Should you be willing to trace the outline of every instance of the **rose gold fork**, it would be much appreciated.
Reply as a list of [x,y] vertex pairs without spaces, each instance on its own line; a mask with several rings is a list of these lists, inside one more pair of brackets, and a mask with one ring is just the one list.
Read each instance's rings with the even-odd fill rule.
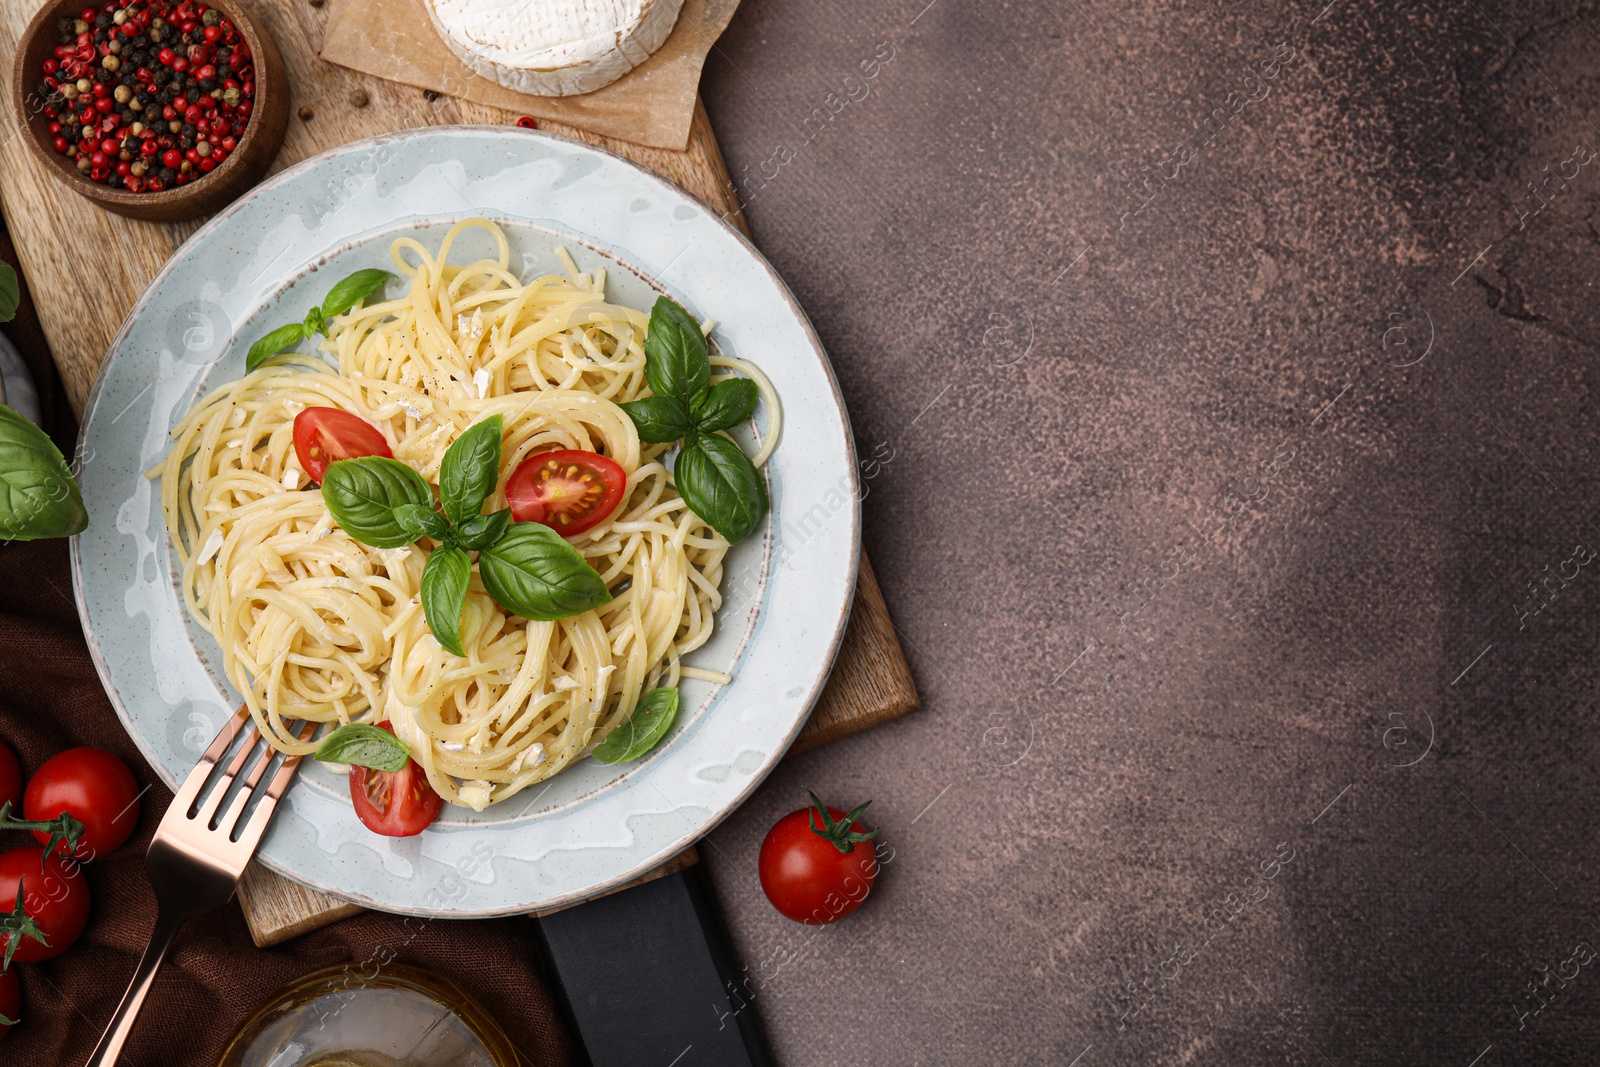
[[[264,742],[255,727],[202,802],[201,797],[210,776],[250,718],[243,705],[223,727],[178,791],[157,829],[146,856],[146,872],[159,904],[155,927],[125,995],[88,1063],[88,1067],[109,1067],[116,1063],[154,978],[180,927],[191,919],[222,906],[230,899],[242,874],[263,837],[274,810],[298,767],[299,757],[287,758],[270,780],[248,821],[240,828],[241,816],[260,784],[276,751]],[[216,817],[224,797],[258,744],[265,749],[220,819]],[[316,725],[308,722],[299,739],[309,739]]]

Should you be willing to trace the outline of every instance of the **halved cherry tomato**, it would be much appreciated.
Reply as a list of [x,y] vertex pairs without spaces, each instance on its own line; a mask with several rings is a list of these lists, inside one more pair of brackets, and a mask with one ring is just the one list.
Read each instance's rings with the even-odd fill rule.
[[627,473],[614,461],[597,453],[583,450],[558,450],[538,453],[523,461],[506,481],[506,495],[514,520],[541,523],[568,537],[588,530],[608,517],[621,501],[626,488]]
[[293,433],[294,448],[302,466],[312,481],[320,483],[329,465],[336,461],[367,456],[392,457],[392,452],[386,440],[378,429],[358,416],[339,409],[327,407],[310,407],[300,412],[294,420]]
[[[363,824],[376,833],[392,837],[408,837],[421,833],[437,817],[442,801],[427,780],[426,774],[415,761],[408,760],[406,766],[399,772],[389,772],[353,765],[349,775],[353,806]],[[391,723],[381,722],[378,727],[393,733]]]

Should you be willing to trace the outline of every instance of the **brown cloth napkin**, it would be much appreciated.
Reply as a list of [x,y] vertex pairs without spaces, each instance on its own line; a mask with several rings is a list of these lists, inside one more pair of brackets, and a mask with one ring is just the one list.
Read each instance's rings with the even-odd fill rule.
[[[86,1061],[121,997],[155,920],[155,901],[142,870],[144,851],[171,798],[123,730],[99,683],[86,647],[72,597],[65,540],[0,544],[0,736],[16,750],[26,774],[63,748],[88,744],[113,751],[147,784],[138,832],[128,844],[85,868],[92,899],[91,921],[79,941],[63,955],[39,964],[17,964],[24,990],[21,1023],[0,1040],[0,1065],[71,1067]],[[495,1015],[527,1065],[573,1064],[571,1046],[545,980],[533,921],[520,918],[466,922],[436,921],[406,926],[400,917],[371,912],[265,951],[254,946],[236,901],[186,927],[160,973],[121,1062],[128,1067],[211,1067],[229,1036],[258,1003],[279,987],[317,968],[347,962],[357,967],[391,957],[451,979]],[[27,359],[39,385],[46,427],[65,454],[71,455],[76,428],[26,295],[24,306],[5,332]],[[33,843],[24,833],[0,834],[0,850]],[[0,258],[16,266],[14,249],[0,229]]]
[[596,133],[654,147],[681,150],[687,145],[704,60],[734,15],[739,0],[685,0],[670,37],[648,60],[614,83],[586,94],[564,97],[544,97],[517,92],[478,75],[458,59],[436,31],[423,0],[339,0],[319,54],[326,61],[384,78],[541,118],[547,118]]

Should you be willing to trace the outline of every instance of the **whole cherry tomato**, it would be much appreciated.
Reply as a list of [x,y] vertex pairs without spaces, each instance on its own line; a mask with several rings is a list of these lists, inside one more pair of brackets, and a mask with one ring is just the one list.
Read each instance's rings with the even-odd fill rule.
[[759,856],[759,876],[764,893],[779,912],[795,921],[814,926],[834,922],[854,912],[870,893],[879,869],[874,848],[869,843],[878,831],[868,831],[857,821],[870,802],[864,803],[847,815],[838,809],[825,806],[811,793],[812,807],[791,812],[775,824],[764,839]]
[[301,464],[310,479],[320,484],[328,466],[337,461],[367,456],[392,457],[392,451],[382,433],[374,426],[355,414],[331,407],[311,407],[303,410],[296,416],[293,426],[293,445]]
[[[140,788],[126,764],[108,751],[91,747],[78,747],[61,752],[41,765],[29,782],[23,800],[24,819],[41,822],[59,818],[64,812],[83,824],[83,833],[71,857],[83,862],[107,854],[125,843],[137,827],[140,811]],[[33,835],[40,844],[48,847],[52,832],[34,828]],[[62,856],[68,853],[66,842],[59,842],[54,851]],[[0,896],[0,909],[9,902]]]
[[[90,905],[90,891],[82,871],[76,864],[54,855],[47,856],[41,847],[27,846],[0,853],[0,932],[0,963],[4,962],[4,952],[13,952],[13,960],[30,963],[54,958],[75,943],[87,924]],[[20,885],[22,900],[21,915],[11,911],[19,896]]]
[[[349,777],[353,806],[363,824],[376,833],[392,837],[408,837],[421,833],[437,816],[443,801],[428,782],[426,774],[414,760],[408,759],[404,768],[396,773],[356,765],[351,767]],[[394,733],[390,722],[380,722],[378,728]]]
[[507,479],[505,491],[514,521],[530,521],[546,525],[566,538],[592,528],[609,516],[621,501],[627,485],[627,475],[621,466],[607,457],[586,450],[558,450],[537,453],[524,460]]

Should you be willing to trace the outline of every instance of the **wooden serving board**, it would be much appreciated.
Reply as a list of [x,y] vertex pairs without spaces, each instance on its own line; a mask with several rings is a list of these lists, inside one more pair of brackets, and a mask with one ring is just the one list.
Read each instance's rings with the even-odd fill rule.
[[[0,147],[9,165],[0,177],[0,203],[38,305],[39,316],[75,412],[80,413],[102,358],[130,308],[176,248],[202,223],[147,224],[106,213],[52,179],[17,143],[15,109],[8,100],[0,120]],[[309,109],[309,118],[293,117],[273,171],[352,140],[407,128],[458,123],[504,124],[516,121],[516,114],[379,80],[316,59],[330,11],[307,0],[260,0],[255,8],[282,52],[291,85],[291,109]],[[864,556],[852,616],[830,680],[792,751],[802,751],[904,714],[920,706],[917,693],[873,572]],[[541,128],[607,149],[651,168],[722,212],[724,219],[748,233],[726,166],[702,105],[697,104],[688,147],[682,152],[640,146],[545,121]],[[257,945],[271,945],[361,911],[358,906],[316,893],[252,863],[239,887],[239,898]],[[35,5],[27,0],[8,0],[0,6],[0,54],[12,55]],[[640,881],[694,863],[693,848]]]

